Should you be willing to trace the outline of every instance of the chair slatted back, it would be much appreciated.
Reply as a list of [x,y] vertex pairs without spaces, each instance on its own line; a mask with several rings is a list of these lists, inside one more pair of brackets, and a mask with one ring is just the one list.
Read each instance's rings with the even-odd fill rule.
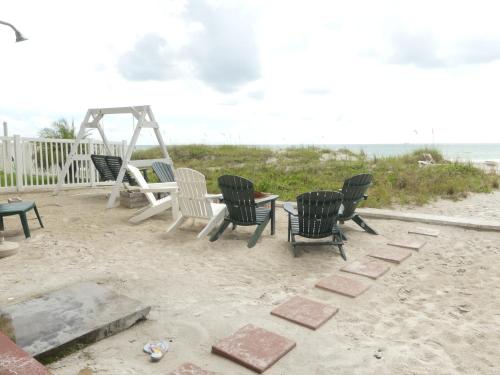
[[254,192],[253,183],[249,180],[242,177],[230,175],[225,175],[218,178],[218,184],[220,189],[229,214],[229,219],[234,223],[238,225],[256,225],[256,206],[254,198]]
[[160,182],[174,182],[175,180],[175,176],[174,171],[171,165],[163,162],[154,161],[152,164],[152,168],[154,172],[157,176]]
[[335,223],[336,225],[338,213],[343,197],[342,193],[333,191],[318,191],[314,192],[309,192],[302,194],[297,197],[297,204],[299,227],[299,235],[309,238],[323,238],[332,235]]
[[[105,156],[106,163],[109,169],[112,173],[115,181],[117,180],[122,164],[122,158],[119,156],[112,156],[106,155],[108,156]],[[132,179],[130,175],[126,170],[123,180],[124,183],[128,183],[132,185],[136,185],[136,183],[133,178]]]
[[183,216],[198,218],[207,218],[209,219],[213,217],[213,211],[210,203],[206,198],[207,190],[205,176],[199,172],[195,170],[187,168],[179,168],[175,170],[175,180],[177,183],[179,189],[178,196],[179,207]]
[[112,172],[109,168],[106,162],[105,155],[103,155],[92,154],[91,159],[95,167],[99,174],[100,181],[113,181],[116,179],[115,178]]
[[344,210],[341,216],[347,218],[351,217],[354,213],[358,204],[363,198],[368,188],[372,185],[373,177],[371,174],[359,174],[345,180],[342,190],[344,196],[343,201]]
[[[141,188],[145,189],[149,187],[148,183],[147,182],[144,178],[141,172],[138,168],[134,166],[129,164],[127,167],[128,171],[132,174],[133,178],[137,183],[137,185]],[[150,204],[153,204],[157,201],[153,193],[149,192],[148,193],[144,193],[146,197]]]

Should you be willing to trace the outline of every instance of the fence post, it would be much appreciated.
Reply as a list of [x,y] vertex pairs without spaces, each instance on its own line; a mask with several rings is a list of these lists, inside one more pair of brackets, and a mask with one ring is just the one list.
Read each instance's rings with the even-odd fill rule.
[[7,162],[8,161],[5,165],[4,172],[5,174],[12,173],[12,149],[10,143],[8,139],[8,125],[6,121],[4,121],[3,124],[3,135],[5,138],[3,145],[4,147],[3,154],[4,152],[4,158]]
[[14,135],[14,158],[16,178],[16,189],[18,192],[23,190],[23,162],[22,157],[21,140],[19,135]]
[[[89,166],[90,180],[91,187],[95,187],[96,186],[95,173],[95,168],[93,163],[91,160],[87,162]],[[91,155],[95,153],[93,140],[91,139],[89,139],[89,151],[90,155]]]

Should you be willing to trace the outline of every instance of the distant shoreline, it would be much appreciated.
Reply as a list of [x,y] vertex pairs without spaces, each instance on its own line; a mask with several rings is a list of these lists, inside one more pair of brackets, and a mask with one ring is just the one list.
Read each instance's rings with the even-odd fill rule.
[[[451,161],[470,162],[483,164],[487,161],[491,161],[500,164],[500,143],[440,143],[432,144],[424,143],[422,144],[406,143],[400,144],[321,144],[316,145],[304,144],[270,145],[233,145],[235,146],[265,148],[277,149],[292,148],[308,148],[312,147],[329,149],[330,150],[347,149],[354,152],[359,152],[363,151],[368,157],[382,157],[403,155],[418,149],[425,148],[431,148],[436,149],[441,152],[446,159]],[[139,145],[135,147],[139,150],[144,150],[153,147],[157,145]],[[183,146],[184,144],[167,145],[167,147]]]

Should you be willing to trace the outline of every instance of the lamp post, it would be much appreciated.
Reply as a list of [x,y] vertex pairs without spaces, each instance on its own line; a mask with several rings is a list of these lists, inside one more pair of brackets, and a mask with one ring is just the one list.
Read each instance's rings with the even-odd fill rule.
[[16,42],[19,42],[27,40],[28,39],[24,37],[19,30],[16,29],[12,24],[2,21],[0,21],[0,25],[1,24],[8,26],[14,30],[16,37]]

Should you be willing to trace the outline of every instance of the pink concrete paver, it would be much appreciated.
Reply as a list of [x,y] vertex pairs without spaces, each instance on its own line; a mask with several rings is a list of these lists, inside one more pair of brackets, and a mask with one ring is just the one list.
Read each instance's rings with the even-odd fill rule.
[[270,367],[296,346],[295,342],[284,337],[264,329],[248,324],[240,329],[232,335],[226,338],[220,340],[212,346],[212,353],[220,355],[257,372],[261,373]]
[[375,250],[374,250],[368,254],[368,256],[380,259],[398,264],[410,257],[413,253],[409,250],[404,249],[388,248],[380,248]]
[[427,243],[424,241],[394,241],[386,243],[391,246],[406,248],[417,251],[425,245]]
[[348,264],[341,268],[341,272],[342,271],[368,277],[374,279],[378,278],[387,272],[390,268],[389,266],[379,261],[373,259],[367,258],[362,259],[354,261]]
[[184,363],[178,368],[174,371],[166,375],[221,375],[221,374],[214,372],[204,370],[191,363]]
[[0,332],[0,375],[50,375],[50,372],[42,365],[33,358],[26,352],[19,347],[5,335]]
[[408,233],[413,234],[425,235],[426,236],[438,237],[439,233],[439,230],[437,230],[429,228],[420,227],[416,227],[416,228],[409,230]]
[[372,285],[353,279],[337,275],[332,275],[318,282],[315,286],[326,290],[353,298],[365,292]]
[[300,296],[296,296],[272,310],[271,314],[285,319],[311,329],[316,330],[334,315],[338,312],[338,308],[331,306],[327,304],[315,301]]

